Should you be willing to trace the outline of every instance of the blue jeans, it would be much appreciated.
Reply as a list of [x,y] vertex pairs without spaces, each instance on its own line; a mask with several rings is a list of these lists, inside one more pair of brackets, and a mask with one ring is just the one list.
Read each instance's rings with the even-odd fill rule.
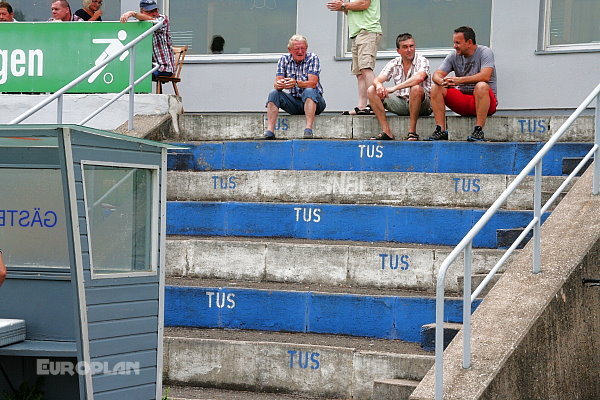
[[156,81],[158,76],[172,76],[173,74],[172,72],[168,72],[164,71],[165,72],[160,72],[157,70],[152,73],[152,80],[155,81]]
[[296,98],[286,91],[272,90],[269,94],[267,103],[272,102],[279,108],[282,109],[291,115],[304,115],[304,104],[308,98],[314,101],[316,105],[316,116],[325,110],[326,104],[324,99],[317,89],[309,88],[303,90],[301,98]]

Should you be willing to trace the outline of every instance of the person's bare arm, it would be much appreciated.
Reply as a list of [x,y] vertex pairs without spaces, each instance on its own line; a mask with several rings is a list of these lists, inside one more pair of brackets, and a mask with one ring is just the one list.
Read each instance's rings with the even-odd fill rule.
[[319,80],[319,76],[312,74],[308,74],[308,79],[304,81],[302,80],[297,80],[296,83],[299,88],[316,88],[318,84]]
[[129,18],[134,18],[140,21],[147,21],[154,20],[154,18],[148,15],[143,14],[139,12],[133,11],[126,11],[120,18],[120,22],[127,22]]
[[327,8],[332,11],[360,11],[365,10],[369,8],[371,4],[371,0],[356,0],[346,3],[342,0],[333,0],[326,4]]
[[468,84],[475,84],[479,82],[488,82],[491,78],[494,69],[490,67],[482,68],[480,72],[476,74],[468,76],[456,77],[447,77],[443,79],[444,83],[448,86],[452,87],[453,86]]

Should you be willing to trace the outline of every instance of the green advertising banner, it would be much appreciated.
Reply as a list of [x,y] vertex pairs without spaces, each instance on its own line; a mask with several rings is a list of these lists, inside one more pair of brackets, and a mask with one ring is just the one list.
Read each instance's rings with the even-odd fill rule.
[[[16,93],[43,92],[55,92],[94,66],[122,49],[125,45],[153,26],[151,22],[131,22],[127,23],[113,22],[38,22],[36,23],[0,23],[0,92]],[[69,93],[118,93],[129,85],[130,51],[128,51],[70,90]],[[152,68],[152,35],[150,35],[135,47],[136,63],[135,80]],[[136,86],[136,92],[148,93],[152,90],[150,77]]]

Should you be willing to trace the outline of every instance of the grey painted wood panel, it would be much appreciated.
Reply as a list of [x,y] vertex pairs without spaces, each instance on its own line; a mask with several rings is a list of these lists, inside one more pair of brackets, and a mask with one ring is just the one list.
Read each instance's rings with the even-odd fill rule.
[[88,305],[93,305],[144,300],[154,300],[158,298],[158,284],[151,282],[147,284],[134,284],[136,285],[125,284],[103,287],[87,288],[86,292],[87,302]]
[[[76,164],[80,163],[82,160],[117,163],[144,164],[160,166],[160,153],[144,153],[137,151],[110,149],[111,150],[97,148],[74,146],[74,160]],[[80,168],[77,164],[76,168]]]
[[160,154],[162,147],[155,146],[143,143],[127,141],[105,136],[93,135],[83,132],[79,132],[73,129],[72,134],[72,142],[73,146],[78,148],[83,147],[89,147],[91,146],[99,148],[103,148],[103,150],[111,150],[117,147],[125,150],[134,151],[140,151]]
[[58,149],[56,148],[23,148],[16,152],[14,148],[2,147],[0,150],[0,161],[2,165],[27,165],[27,169],[31,165],[36,165],[53,166],[59,169],[60,163]]
[[139,363],[139,368],[156,367],[157,355],[156,350],[147,350],[149,351],[144,351],[114,355],[105,357],[100,357],[93,360],[102,363],[107,363],[111,369],[115,364],[122,362],[134,362]]
[[110,355],[123,354],[140,351],[157,349],[157,336],[154,332],[153,334],[148,334],[124,336],[116,338],[103,339],[90,341],[90,354],[91,358],[103,357]]
[[142,301],[119,303],[105,304],[90,306],[88,306],[88,322],[95,322],[129,318],[143,317],[157,315],[158,313],[158,300],[151,300],[149,301]]
[[128,399],[143,400],[150,399],[154,400],[155,398],[156,384],[150,384],[148,385],[144,385],[117,390],[99,393],[95,394],[95,400],[124,400]]
[[88,325],[89,333],[90,340],[129,335],[147,333],[157,332],[158,320],[158,316],[153,316],[149,317],[137,318],[123,320],[109,321],[91,323]]
[[[103,392],[111,390],[126,388],[133,386],[137,386],[154,383],[156,378],[156,368],[144,368],[139,371],[139,374],[117,375],[101,375],[93,377],[93,382],[94,392]],[[130,399],[137,399],[137,397],[130,397]],[[122,400],[126,398],[121,397]]]
[[28,339],[39,340],[55,340],[70,341],[76,339],[74,320],[74,315],[73,295],[70,281],[64,280],[24,279],[9,279],[0,291],[0,315],[4,318],[24,319],[26,323],[26,333]]

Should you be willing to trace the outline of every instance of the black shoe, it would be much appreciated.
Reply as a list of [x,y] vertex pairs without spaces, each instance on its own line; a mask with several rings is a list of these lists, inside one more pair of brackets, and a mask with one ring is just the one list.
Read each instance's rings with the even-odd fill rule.
[[467,137],[467,141],[486,141],[484,137],[484,132],[481,127],[482,126],[475,126],[472,135]]
[[275,138],[275,136],[273,132],[269,130],[267,130],[264,132],[263,139],[266,140],[274,140]]
[[446,130],[442,130],[440,126],[436,124],[436,128],[431,137],[430,136],[427,140],[431,141],[442,140],[448,140],[448,131]]

